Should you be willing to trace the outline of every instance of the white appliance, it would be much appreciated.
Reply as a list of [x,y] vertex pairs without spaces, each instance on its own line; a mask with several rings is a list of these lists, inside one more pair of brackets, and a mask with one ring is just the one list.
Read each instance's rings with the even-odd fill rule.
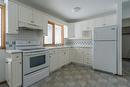
[[23,87],[27,87],[44,78],[49,75],[49,58],[48,49],[46,49],[41,46],[40,47],[40,42],[36,41],[16,41],[16,49],[21,50],[22,50],[23,54],[22,62],[23,66]]
[[93,50],[94,52],[93,67],[94,69],[103,71],[115,74],[117,74],[117,27],[115,26],[110,26],[106,27],[102,27],[96,28],[94,30],[94,48]]

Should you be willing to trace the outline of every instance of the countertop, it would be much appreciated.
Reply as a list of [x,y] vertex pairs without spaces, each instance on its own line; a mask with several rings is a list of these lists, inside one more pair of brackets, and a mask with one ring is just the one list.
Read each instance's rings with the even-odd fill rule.
[[11,54],[18,53],[22,53],[22,50],[6,50],[6,52]]
[[[92,46],[80,47],[82,46],[56,46],[52,47],[44,47],[49,50],[53,49],[57,49],[70,48],[92,48]],[[11,54],[18,53],[22,53],[22,50],[6,50],[6,52]]]

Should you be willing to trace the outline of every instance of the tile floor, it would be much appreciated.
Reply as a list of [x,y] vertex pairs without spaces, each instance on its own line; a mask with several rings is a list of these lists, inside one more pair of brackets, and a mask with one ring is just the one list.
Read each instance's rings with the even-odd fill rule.
[[[50,76],[46,78],[31,86],[29,87],[130,87],[130,62],[128,62],[124,61],[123,64],[125,68],[123,68],[124,70],[124,76],[122,77],[114,75],[101,72],[92,70],[91,68],[77,65],[75,64],[71,64],[64,67],[51,74],[50,75]],[[5,84],[4,84],[0,86],[1,87],[9,87]]]

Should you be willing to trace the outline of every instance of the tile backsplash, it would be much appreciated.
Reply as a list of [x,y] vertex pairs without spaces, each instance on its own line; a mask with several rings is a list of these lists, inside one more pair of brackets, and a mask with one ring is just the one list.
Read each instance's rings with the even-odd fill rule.
[[43,45],[43,31],[39,30],[29,30],[23,29],[19,29],[19,30],[18,34],[7,34],[6,37],[7,37],[6,40],[6,49],[10,49],[11,50],[15,49],[16,41],[18,40],[22,40],[26,41],[24,40],[31,41],[40,41],[41,45]]
[[93,41],[92,40],[84,39],[65,39],[65,45],[75,47],[92,47],[92,43]]

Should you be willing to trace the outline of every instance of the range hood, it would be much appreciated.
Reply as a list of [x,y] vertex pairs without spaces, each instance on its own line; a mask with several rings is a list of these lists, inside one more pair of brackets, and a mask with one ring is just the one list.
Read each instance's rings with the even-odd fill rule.
[[43,30],[43,27],[35,24],[27,23],[19,21],[19,29],[26,29],[39,30]]

